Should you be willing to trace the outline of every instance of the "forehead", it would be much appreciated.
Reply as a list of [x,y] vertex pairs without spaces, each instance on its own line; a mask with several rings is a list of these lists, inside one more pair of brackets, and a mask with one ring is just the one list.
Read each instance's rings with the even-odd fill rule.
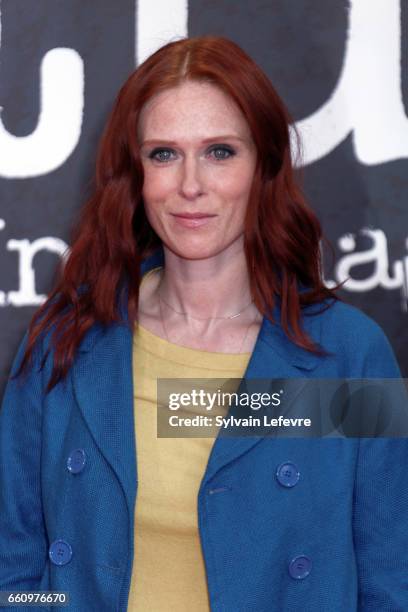
[[139,137],[144,140],[150,138],[161,138],[171,140],[181,139],[185,136],[190,137],[203,138],[220,133],[234,133],[242,137],[250,137],[250,129],[243,114],[233,99],[216,86],[210,83],[190,82],[184,83],[177,87],[166,90],[153,97],[142,109],[139,120]]

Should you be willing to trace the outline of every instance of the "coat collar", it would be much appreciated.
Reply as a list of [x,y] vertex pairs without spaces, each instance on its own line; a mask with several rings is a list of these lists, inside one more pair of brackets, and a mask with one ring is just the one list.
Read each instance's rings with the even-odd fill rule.
[[[134,420],[133,371],[132,367],[133,345],[133,335],[127,324],[126,291],[120,307],[124,323],[114,323],[104,330],[100,324],[94,325],[83,340],[71,372],[74,391],[80,409],[97,446],[116,474],[123,488],[127,500],[130,516],[133,516],[136,492],[137,472]],[[290,387],[296,396],[310,377],[320,358],[302,350],[289,341],[278,323],[274,324],[264,317],[251,357],[244,375],[244,379],[262,378],[267,379],[298,378],[300,383]],[[224,465],[235,459],[260,441],[260,437],[227,438],[218,436],[214,442],[202,486]],[[161,249],[142,263],[142,274],[164,262]],[[319,317],[308,317],[307,330],[317,342],[321,341],[318,325]]]

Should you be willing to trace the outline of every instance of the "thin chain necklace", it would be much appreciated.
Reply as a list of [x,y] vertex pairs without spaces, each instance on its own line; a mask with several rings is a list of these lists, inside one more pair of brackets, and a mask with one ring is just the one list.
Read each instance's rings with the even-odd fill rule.
[[[214,317],[204,318],[194,317],[186,312],[181,312],[176,310],[161,297],[161,287],[158,291],[160,314],[162,326],[166,336],[167,341],[171,342],[169,338],[167,330],[164,321],[162,303],[166,304],[170,308],[179,315],[183,315],[191,318],[197,320],[230,319],[236,318],[240,316],[253,302],[253,300],[248,304],[239,312],[233,315],[225,317]],[[251,325],[256,318],[250,321],[247,327],[241,343],[240,348],[238,352],[240,354],[244,345],[246,339]]]

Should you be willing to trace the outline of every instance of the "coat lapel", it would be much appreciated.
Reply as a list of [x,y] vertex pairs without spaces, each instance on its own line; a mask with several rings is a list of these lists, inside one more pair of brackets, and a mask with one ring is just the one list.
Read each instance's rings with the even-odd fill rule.
[[[133,333],[127,326],[127,294],[125,290],[122,303],[118,305],[125,323],[114,323],[104,330],[100,324],[95,324],[89,331],[82,342],[71,373],[74,392],[80,409],[97,446],[116,474],[123,488],[131,517],[134,510],[137,476],[136,453],[134,430],[134,409],[132,361],[133,351]],[[159,252],[142,263],[141,270],[142,274],[162,263],[162,254]]]
[[135,447],[133,431],[133,392],[132,369],[132,335],[126,327],[112,324],[105,333],[99,329],[94,331],[88,341],[89,351],[82,347],[72,371],[73,388],[80,409],[97,446],[118,477],[125,494],[132,517],[137,477]]
[[[304,388],[321,358],[314,354],[307,353],[289,341],[279,324],[273,324],[264,316],[253,351],[241,384],[238,390],[245,390],[244,386],[251,388],[251,379],[263,379],[272,380],[281,379],[285,390],[284,402],[282,412],[286,411]],[[217,471],[246,452],[262,440],[263,436],[255,436],[229,437],[221,436],[220,431],[212,448],[202,485],[212,478]],[[308,332],[320,343],[320,330],[318,326],[318,318],[311,317]],[[275,308],[274,320],[279,322],[279,310]],[[297,379],[291,381],[290,385],[284,386],[284,379]],[[253,391],[265,390],[254,384]]]
[[[75,396],[84,418],[97,446],[116,474],[124,490],[130,513],[132,517],[135,502],[137,475],[134,416],[133,377],[132,363],[133,333],[127,326],[126,290],[120,308],[125,323],[115,323],[105,329],[99,324],[94,325],[82,342],[71,372]],[[279,324],[272,324],[264,317],[253,352],[244,375],[244,379],[260,378],[264,379],[289,378],[300,379],[291,389],[294,398],[303,388],[319,361],[319,357],[303,351],[288,341]],[[240,456],[260,441],[262,437],[224,437],[219,435],[214,441],[203,482],[211,478],[221,467]],[[142,274],[163,263],[163,252],[160,250],[142,263]],[[309,332],[315,340],[320,341],[318,328],[312,329],[320,317],[310,317]],[[276,310],[275,317],[280,315]]]

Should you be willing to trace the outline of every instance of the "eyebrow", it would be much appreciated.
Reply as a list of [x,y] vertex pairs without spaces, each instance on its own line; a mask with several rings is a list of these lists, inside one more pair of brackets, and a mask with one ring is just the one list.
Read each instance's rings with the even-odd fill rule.
[[[227,135],[217,135],[202,140],[200,144],[205,144],[209,142],[227,140],[233,139],[238,140],[243,142],[247,142],[247,140],[236,135],[229,134],[231,135],[225,134]],[[170,145],[174,146],[178,144],[176,141],[163,139],[148,139],[142,142],[141,141],[141,146],[149,144],[163,144]]]

